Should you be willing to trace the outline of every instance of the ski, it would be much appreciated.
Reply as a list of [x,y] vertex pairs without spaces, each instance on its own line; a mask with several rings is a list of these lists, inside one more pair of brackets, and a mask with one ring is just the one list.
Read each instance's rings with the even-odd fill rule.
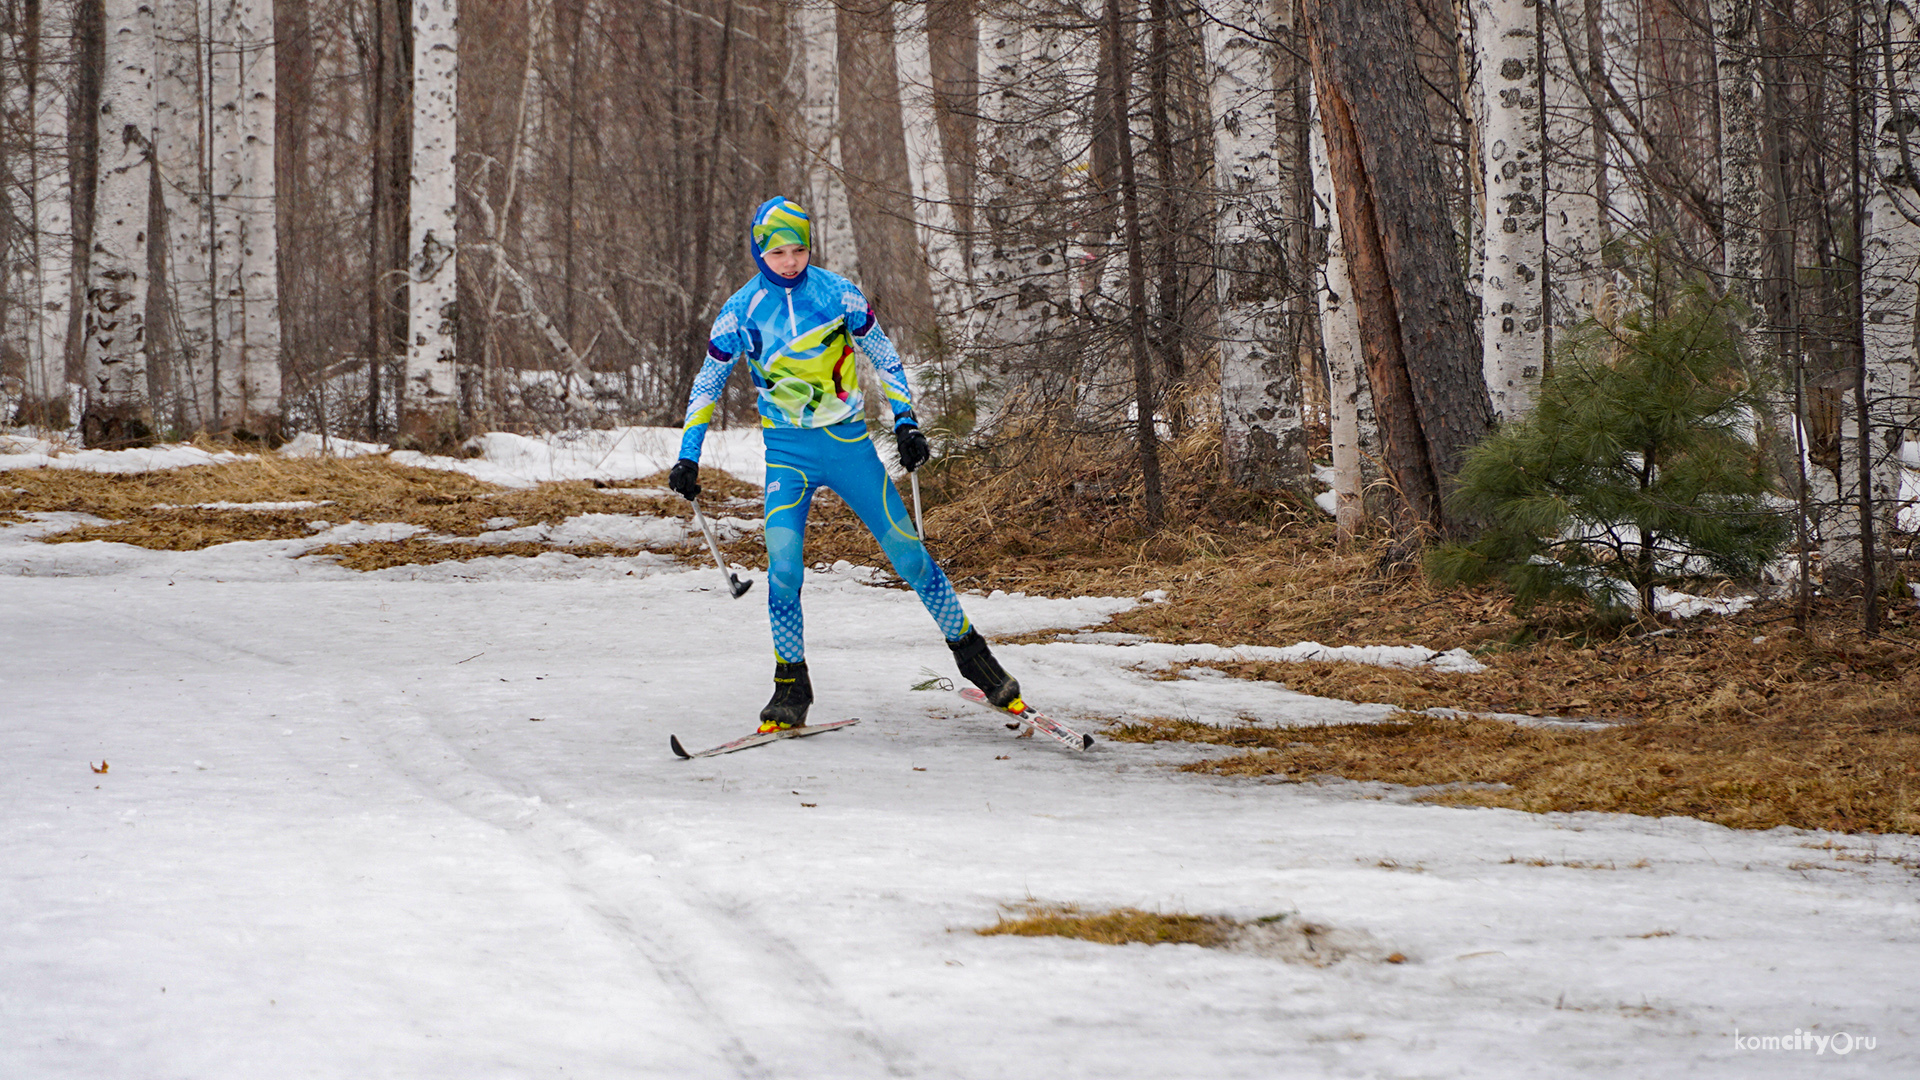
[[1024,701],[1016,699],[1016,709],[1003,708],[990,702],[978,688],[968,687],[959,691],[960,695],[967,700],[1015,718],[1027,727],[1020,737],[1027,737],[1034,731],[1038,731],[1070,748],[1083,751],[1089,749],[1094,743],[1092,736],[1078,733],[1028,706]]
[[805,737],[844,728],[860,722],[857,718],[820,724],[800,726],[772,732],[751,734],[706,750],[691,752],[687,751],[675,735],[670,735],[670,746],[673,753],[681,759],[705,758],[738,751],[780,740]]

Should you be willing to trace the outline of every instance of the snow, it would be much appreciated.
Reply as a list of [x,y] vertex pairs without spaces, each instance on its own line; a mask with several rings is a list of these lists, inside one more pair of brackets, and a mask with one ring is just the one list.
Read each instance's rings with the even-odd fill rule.
[[[998,716],[913,685],[952,662],[915,598],[871,568],[836,563],[809,576],[807,610],[817,718],[862,717],[850,730],[694,763],[671,758],[666,735],[703,747],[743,734],[770,687],[764,587],[730,600],[712,569],[665,558],[489,558],[360,574],[303,554],[319,545],[415,535],[414,526],[323,523],[310,537],[169,553],[98,542],[43,545],[32,538],[89,518],[44,513],[0,529],[0,996],[0,1075],[28,1077],[1064,1077],[1802,1077],[1818,1066],[1877,1076],[1920,1074],[1920,839],[1727,829],[1694,820],[1437,807],[1383,784],[1238,782],[1172,770],[1223,748],[1102,742],[1085,756],[1009,735]],[[1058,640],[996,648],[1033,700],[1070,724],[1159,716],[1327,724],[1380,718],[1391,711],[1227,678],[1207,665],[1294,655],[1424,664],[1463,680],[1477,677],[1452,653],[1146,642],[1102,629],[1111,615],[1156,598],[1043,598],[998,591],[964,600],[986,634],[1059,632]],[[1251,952],[973,935],[1027,900],[1310,921],[1331,928],[1356,954],[1324,968]],[[647,475],[662,465],[618,436],[594,445],[488,443],[489,467],[535,474]],[[1745,1039],[1802,1032],[1872,1038],[1838,1051],[1748,1049]],[[562,537],[641,537],[653,525],[603,514],[554,528]]]

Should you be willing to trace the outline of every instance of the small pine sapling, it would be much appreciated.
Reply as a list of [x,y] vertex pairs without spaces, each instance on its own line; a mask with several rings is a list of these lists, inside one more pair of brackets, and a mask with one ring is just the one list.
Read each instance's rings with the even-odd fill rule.
[[1544,600],[1588,598],[1605,619],[1652,615],[1655,590],[1723,579],[1750,579],[1777,554],[1789,534],[1783,504],[1773,496],[1772,473],[1753,436],[1763,390],[1738,349],[1730,305],[1697,283],[1663,295],[1655,269],[1650,290],[1625,312],[1587,321],[1562,340],[1533,413],[1502,428],[1471,451],[1457,480],[1461,503],[1488,525],[1475,541],[1438,548],[1428,560],[1429,572],[1442,585],[1504,577],[1521,612]]

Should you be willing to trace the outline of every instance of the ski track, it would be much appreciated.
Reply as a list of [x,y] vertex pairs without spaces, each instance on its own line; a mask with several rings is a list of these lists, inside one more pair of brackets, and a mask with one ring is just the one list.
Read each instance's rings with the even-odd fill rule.
[[[559,808],[570,795],[461,745],[451,717],[406,704],[397,682],[368,672],[385,690],[377,695],[341,699],[342,720],[382,748],[382,758],[426,796],[502,834],[529,859],[548,864],[577,895],[576,902],[629,943],[651,973],[683,999],[705,1033],[680,1029],[673,1036],[694,1045],[720,1046],[732,1075],[745,1078],[805,1076],[824,1054],[835,1062],[835,1076],[920,1076],[909,1052],[879,1034],[819,967],[804,957],[787,936],[774,931],[739,907],[702,891],[686,873],[669,882],[656,868],[667,854],[663,832],[644,851],[605,828]],[[277,672],[297,670],[298,660],[235,641],[227,629],[211,621],[175,616],[167,645],[187,657],[225,667],[238,658],[269,666]],[[733,998],[733,1011],[755,1014],[761,1021],[744,1033],[714,1001]],[[841,1042],[843,1053],[819,1045],[822,1033]]]

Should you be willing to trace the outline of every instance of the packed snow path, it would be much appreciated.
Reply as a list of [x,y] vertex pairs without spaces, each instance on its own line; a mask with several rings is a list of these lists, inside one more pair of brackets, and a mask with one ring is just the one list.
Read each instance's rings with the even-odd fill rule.
[[[0,527],[0,1076],[29,1078],[926,1077],[1804,1077],[1817,1067],[1876,1077],[1920,1075],[1920,846],[1913,838],[1732,831],[1691,820],[1438,808],[1377,786],[1241,783],[1176,773],[1169,766],[1217,750],[1104,742],[1086,756],[1011,737],[997,716],[909,685],[951,663],[915,599],[844,572],[814,578],[807,604],[818,718],[862,717],[854,729],[700,762],[670,757],[667,734],[705,746],[745,732],[767,693],[771,666],[760,590],[729,601],[711,567],[688,571],[649,560],[503,560],[356,575],[260,542],[187,553],[28,542],[31,526]],[[1132,666],[1144,651],[1094,638],[998,650],[1038,703],[1092,729],[1096,712],[1337,722],[1386,712],[1217,678],[1159,681]],[[1353,955],[1323,968],[1247,952],[973,935],[1025,900],[1313,921]],[[1091,625],[1132,602],[1001,597],[968,599],[987,633]],[[1871,1037],[1874,1048],[1753,1050],[1735,1037]]]

